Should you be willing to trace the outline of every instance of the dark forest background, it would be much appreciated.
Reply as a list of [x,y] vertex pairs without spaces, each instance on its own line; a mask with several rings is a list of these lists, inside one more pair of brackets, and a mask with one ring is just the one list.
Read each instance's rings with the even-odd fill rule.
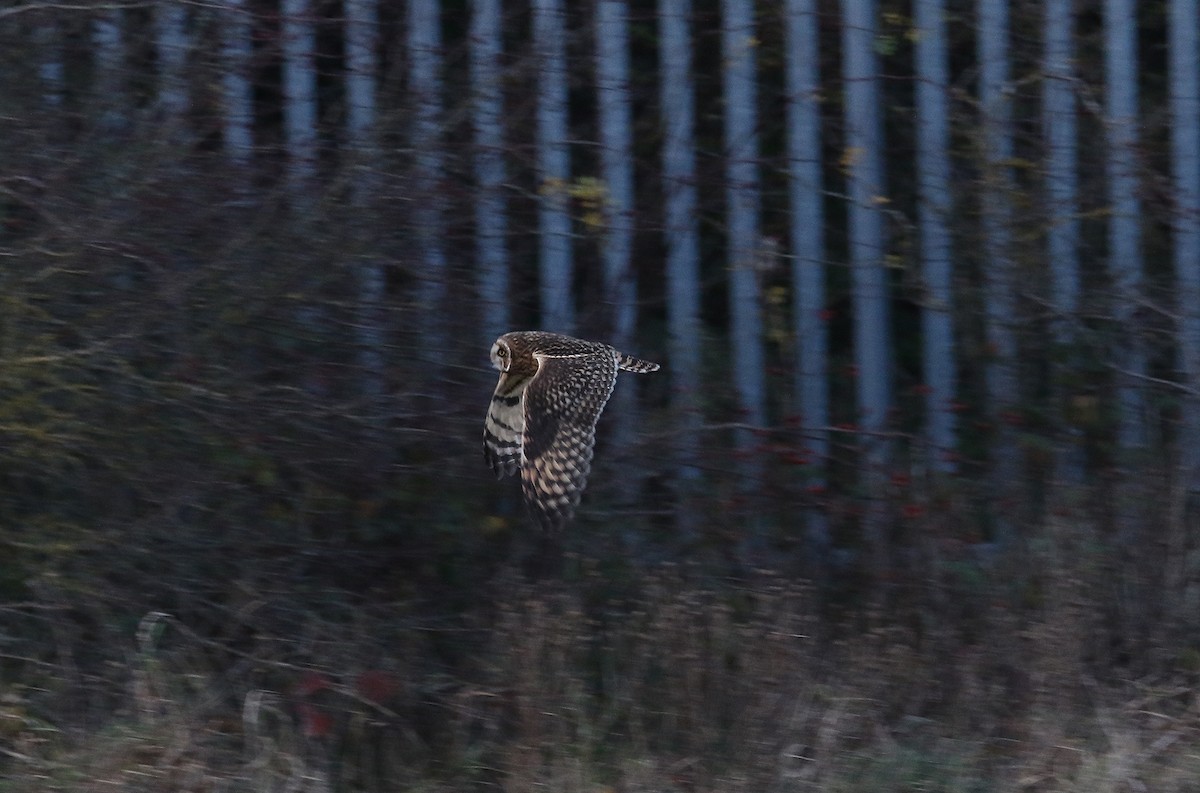
[[[858,155],[847,143],[841,64],[846,3],[816,3],[820,67],[829,417],[818,425],[799,413],[791,239],[782,6],[754,4],[761,255],[755,266],[764,405],[759,421],[743,405],[730,288],[721,2],[691,6],[698,238],[695,338],[672,338],[663,162],[660,6],[628,4],[633,175],[632,298],[613,299],[603,273],[607,212],[593,80],[595,3],[569,4],[564,17],[571,180],[553,186],[540,171],[533,9],[506,5],[500,29],[507,285],[500,296],[481,288],[470,32],[475,3],[440,3],[435,133],[425,139],[407,3],[378,5],[375,136],[366,150],[348,129],[346,2],[313,2],[302,20],[313,37],[313,159],[299,162],[290,132],[282,3],[1,4],[0,20],[0,791],[124,790],[993,791],[1188,791],[1200,774],[1200,557],[1188,441],[1196,387],[1180,357],[1191,307],[1179,291],[1178,229],[1193,227],[1172,156],[1171,14],[1194,3],[1136,3],[1137,186],[1143,277],[1130,313],[1112,271],[1103,66],[1106,3],[1073,3],[1078,255],[1083,292],[1065,338],[1044,243],[1062,214],[1043,200],[1042,3],[1009,2],[1013,146],[1010,171],[1016,402],[993,401],[984,200],[990,178],[981,143],[976,3],[945,3],[954,283],[952,449],[928,436],[926,377],[913,3],[873,1],[884,166],[889,370],[892,400],[877,430],[861,424],[848,198]],[[495,482],[481,457],[482,418],[496,378],[486,355],[497,332],[548,324],[539,213],[556,191],[570,223],[573,266],[565,272],[573,331],[665,365],[656,375],[622,377],[601,425],[595,468],[576,523],[561,537],[561,572],[533,577],[528,562],[542,544],[511,481]],[[231,145],[226,15],[240,6],[249,21],[252,147]],[[1137,339],[1143,441],[1123,443],[1122,351]],[[695,389],[681,395],[679,345],[695,350]],[[432,205],[442,266],[432,270],[427,213]],[[182,69],[171,73],[164,40],[186,48]],[[183,28],[162,27],[167,8],[182,9]],[[619,327],[620,306],[633,306],[633,329]],[[508,327],[489,327],[503,303]]]

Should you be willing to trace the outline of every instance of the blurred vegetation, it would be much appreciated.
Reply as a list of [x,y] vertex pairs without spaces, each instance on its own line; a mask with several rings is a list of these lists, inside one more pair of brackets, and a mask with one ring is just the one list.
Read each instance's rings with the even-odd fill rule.
[[[1189,790],[1194,783],[1200,737],[1194,649],[1153,661],[1116,659],[1100,613],[1107,578],[1093,553],[1064,553],[1081,538],[1065,523],[1050,531],[1063,546],[1036,557],[1023,590],[963,560],[944,560],[901,607],[831,611],[813,589],[765,571],[747,581],[717,581],[691,566],[665,566],[621,580],[595,560],[581,560],[564,582],[528,585],[510,570],[477,582],[459,609],[430,594],[337,586],[323,573],[280,561],[208,588],[145,577],[132,586],[94,580],[87,594],[78,591],[81,574],[42,581],[37,597],[6,606],[5,690],[0,698],[7,790],[90,790],[101,784],[129,790],[459,790],[464,789],[659,790]],[[193,605],[184,618],[141,608],[183,598]]]

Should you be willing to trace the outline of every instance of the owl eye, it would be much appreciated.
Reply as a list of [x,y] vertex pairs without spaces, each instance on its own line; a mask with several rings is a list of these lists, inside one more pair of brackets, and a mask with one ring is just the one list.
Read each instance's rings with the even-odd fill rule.
[[507,357],[508,353],[505,348],[499,348],[497,351],[497,355],[502,358]]

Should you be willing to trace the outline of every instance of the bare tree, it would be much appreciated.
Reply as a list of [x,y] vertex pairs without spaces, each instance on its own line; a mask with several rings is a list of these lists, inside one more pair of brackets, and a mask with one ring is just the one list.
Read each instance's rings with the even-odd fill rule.
[[886,545],[880,512],[881,483],[890,452],[881,434],[887,425],[891,403],[890,294],[885,258],[885,231],[881,204],[885,193],[882,153],[882,127],[878,85],[879,73],[875,47],[877,6],[874,0],[842,0],[843,77],[845,84],[845,110],[850,261],[853,280],[855,358],[857,377],[861,455],[860,463],[871,501],[864,523],[871,568],[878,575],[886,565]]
[[[678,422],[676,453],[677,479],[686,488],[699,478],[699,429],[702,423],[701,404],[701,349],[700,280],[695,148],[695,105],[690,30],[691,0],[658,0],[660,51],[659,91],[663,126],[663,182],[665,225],[669,371],[672,387],[672,408]],[[688,510],[678,512],[684,532],[695,530]]]
[[1014,294],[1012,250],[1012,196],[1015,188],[1011,171],[1013,152],[1009,65],[1009,25],[1007,0],[980,0],[977,6],[977,42],[979,66],[978,100],[982,111],[982,144],[985,173],[981,199],[982,205],[985,329],[990,355],[986,372],[987,410],[996,431],[991,444],[992,475],[999,504],[996,512],[999,540],[1004,543],[1011,539],[1011,503],[1019,468],[1015,433],[1008,417],[1017,405],[1018,395],[1016,335],[1014,329],[1016,304]]
[[[352,178],[351,200],[359,208],[371,207],[376,198],[377,182],[373,161],[378,155],[377,128],[377,83],[379,76],[378,40],[379,26],[377,0],[345,0],[346,104],[347,137],[355,168]],[[371,244],[360,224],[358,257],[354,265],[358,280],[357,327],[362,392],[370,416],[376,424],[382,416],[381,399],[384,393],[385,338],[382,316],[386,279],[384,265],[373,252],[366,250]]]
[[250,63],[253,55],[252,34],[252,20],[245,6],[245,0],[225,0],[225,7],[221,19],[223,60],[222,79],[224,105],[223,120],[224,144],[227,154],[234,163],[243,167],[249,165],[254,146],[254,129],[253,87],[250,80]]
[[61,107],[65,85],[65,67],[61,28],[56,16],[48,14],[36,22],[36,33],[38,64],[38,73],[42,83],[42,95],[44,104],[48,107],[54,108]]
[[[599,119],[601,170],[605,187],[605,226],[602,247],[605,299],[612,317],[612,344],[619,349],[632,350],[637,317],[637,285],[632,256],[634,236],[634,170],[631,97],[629,85],[628,0],[596,0],[596,86]],[[636,426],[636,391],[632,388],[616,389],[613,396],[618,414],[626,418],[614,424],[614,445],[619,448],[629,444]]]
[[317,164],[317,87],[315,22],[310,0],[281,0],[281,28],[283,65],[283,108],[285,137],[288,156],[287,175],[291,195],[296,206],[303,207],[309,203]]
[[1197,27],[1198,5],[1196,0],[1171,0],[1169,11],[1169,83],[1171,118],[1171,140],[1175,209],[1173,243],[1177,302],[1179,363],[1186,391],[1180,413],[1181,427],[1178,438],[1182,470],[1191,490],[1200,489],[1200,399],[1194,395],[1200,390],[1200,45]]
[[[795,358],[794,410],[801,418],[815,474],[810,484],[820,486],[826,483],[825,466],[829,451],[828,335],[826,317],[824,180],[822,172],[820,50],[816,0],[788,0],[785,11],[787,62],[787,116],[791,245],[792,249],[793,333],[796,341]],[[819,557],[829,544],[828,522],[822,510],[808,510],[806,531]]]
[[1114,317],[1118,331],[1117,348],[1118,440],[1120,448],[1128,453],[1146,444],[1145,391],[1141,384],[1146,373],[1145,349],[1137,327],[1137,308],[1142,292],[1143,270],[1141,215],[1137,169],[1138,125],[1138,70],[1130,66],[1137,63],[1137,32],[1134,0],[1105,0],[1106,133],[1108,146],[1106,161],[1108,196],[1112,214],[1108,224],[1108,260],[1113,289]]
[[413,152],[414,174],[414,192],[413,213],[420,283],[420,310],[426,334],[425,348],[428,354],[439,357],[445,353],[447,338],[443,313],[446,309],[449,275],[444,247],[444,217],[442,181],[444,174],[442,40],[439,4],[431,2],[412,2],[407,5],[407,51],[412,97],[415,107],[410,129],[410,143]]
[[[843,2],[843,70],[846,87],[845,110],[850,232],[850,252],[854,283],[856,360],[858,372],[858,402],[860,427],[868,433],[876,433],[884,428],[891,401],[891,366],[888,352],[890,296],[885,261],[884,221],[880,205],[885,193],[882,159],[882,134],[878,84],[879,72],[875,50],[876,3],[847,1]],[[869,456],[875,464],[882,461],[881,445],[870,443],[876,451]]]
[[[1053,341],[1063,350],[1073,349],[1076,341],[1080,300],[1078,193],[1077,182],[1077,124],[1073,83],[1074,31],[1072,0],[1049,0],[1043,5],[1044,15],[1042,123],[1047,155],[1045,188],[1048,213],[1047,250],[1052,278],[1050,303],[1054,310]],[[1070,422],[1070,415],[1063,402],[1070,397],[1062,385],[1063,374],[1072,368],[1072,356],[1065,356],[1056,377],[1055,393],[1059,404],[1056,411],[1065,443],[1059,451],[1059,475],[1069,482],[1080,483],[1083,475],[1083,454],[1081,433]]]
[[94,51],[96,79],[94,94],[99,105],[98,122],[101,129],[107,132],[122,130],[127,127],[129,109],[127,104],[125,63],[127,54],[124,28],[125,22],[124,8],[108,7],[97,11],[92,21],[92,40]]
[[[345,18],[344,27],[346,62],[345,80],[346,96],[346,118],[347,136],[360,164],[369,164],[369,159],[377,154],[377,98],[379,73],[379,24],[377,0],[345,0]],[[365,199],[370,197],[371,190],[367,189],[374,181],[373,175],[361,174],[354,181],[354,193]]]
[[929,464],[934,471],[948,472],[954,470],[956,380],[953,310],[953,253],[948,222],[952,211],[950,176],[948,104],[948,60],[946,42],[945,8],[942,0],[915,0],[917,78],[916,82],[919,210],[923,297],[922,311],[924,382],[927,388],[925,403],[925,424],[930,453]]
[[[766,425],[765,377],[759,278],[760,252],[760,193],[756,60],[754,55],[756,43],[752,0],[723,0],[721,4],[724,110],[727,241],[732,372],[740,411],[746,423],[758,427]],[[761,477],[760,454],[744,454],[741,466],[743,476],[753,482]],[[754,440],[746,430],[739,430],[738,448],[749,453]]]
[[573,279],[573,255],[569,209],[570,157],[567,125],[568,119],[568,77],[566,57],[566,31],[565,12],[562,0],[533,0],[534,45],[538,66],[537,152],[540,196],[539,223],[542,328],[569,334],[573,330],[575,319],[572,285]]
[[497,336],[509,330],[509,265],[506,242],[506,203],[504,189],[506,174],[504,155],[503,97],[500,66],[501,28],[500,0],[474,0],[472,7],[470,51],[470,77],[473,93],[472,114],[475,147],[473,160],[476,183],[475,213],[477,266],[477,287],[482,308],[483,347],[489,347]]
[[168,127],[178,134],[189,105],[189,89],[187,75],[187,58],[191,46],[187,30],[187,6],[178,2],[165,2],[155,7],[156,42],[159,64],[159,103]]

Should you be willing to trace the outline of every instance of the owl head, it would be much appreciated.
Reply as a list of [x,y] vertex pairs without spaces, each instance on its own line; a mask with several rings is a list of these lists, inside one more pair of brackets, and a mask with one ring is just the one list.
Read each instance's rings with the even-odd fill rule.
[[491,360],[496,369],[503,373],[508,371],[512,361],[512,352],[507,342],[502,337],[493,344],[490,354]]

